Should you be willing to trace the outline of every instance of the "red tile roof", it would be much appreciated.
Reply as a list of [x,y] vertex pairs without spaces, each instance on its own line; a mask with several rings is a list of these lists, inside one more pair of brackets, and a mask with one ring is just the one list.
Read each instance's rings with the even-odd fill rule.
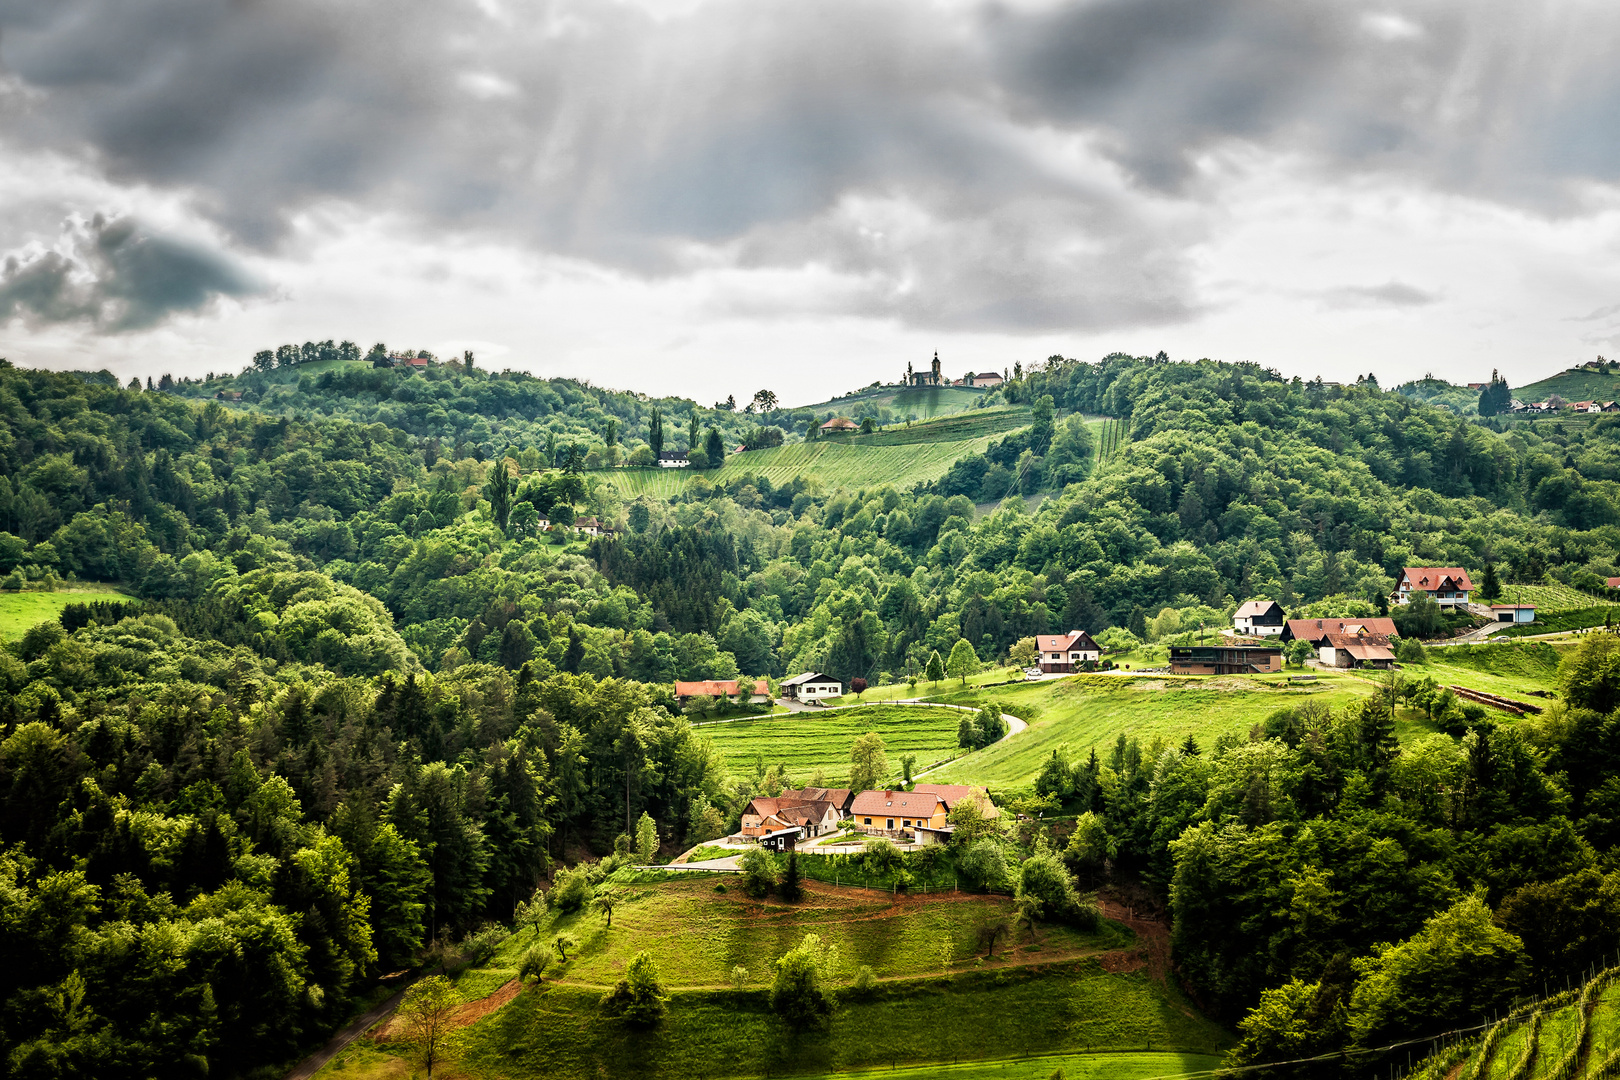
[[885,791],[868,790],[857,795],[851,810],[851,815],[929,817],[946,801],[936,793],[883,790]]
[[1086,631],[1076,630],[1064,635],[1037,635],[1037,649],[1046,652],[1057,652],[1082,649],[1096,651],[1101,651]]
[[1387,637],[1396,635],[1397,631],[1393,620],[1387,617],[1369,617],[1357,619],[1289,619],[1286,624],[1288,634],[1296,639],[1318,642],[1332,634],[1357,634]]
[[1458,590],[1472,591],[1474,587],[1465,569],[1457,567],[1406,567],[1403,573],[1412,588],[1427,591],[1434,591],[1442,588],[1441,582],[1445,579],[1450,579]]

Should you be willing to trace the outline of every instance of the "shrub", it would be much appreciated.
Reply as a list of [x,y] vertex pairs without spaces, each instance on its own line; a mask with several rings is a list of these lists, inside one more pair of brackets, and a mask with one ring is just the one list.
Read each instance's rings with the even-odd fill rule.
[[461,953],[475,965],[482,963],[494,955],[501,942],[507,935],[503,927],[493,923],[485,923],[474,932],[466,936],[460,944]]
[[973,886],[986,890],[1001,885],[1007,878],[1007,863],[1001,843],[994,838],[986,837],[969,845],[959,858],[958,867],[961,876]]
[[872,968],[868,965],[860,965],[852,982],[852,992],[858,997],[869,997],[876,989],[878,981]]
[[776,884],[777,878],[776,863],[771,854],[762,848],[757,846],[749,849],[740,859],[738,864],[741,871],[742,887],[745,894],[756,899],[765,897]]
[[833,1003],[823,987],[836,964],[836,952],[823,945],[818,935],[808,933],[799,945],[776,961],[770,1001],[772,1007],[791,1028],[804,1029],[823,1025],[830,1019]]
[[667,996],[661,985],[656,962],[648,951],[640,951],[631,959],[625,976],[601,1000],[600,1004],[609,1015],[619,1016],[632,1025],[646,1027],[656,1024],[664,1015]]
[[586,865],[582,864],[571,868],[564,868],[556,872],[550,898],[551,906],[563,913],[572,913],[583,909],[593,899],[594,891],[591,871]]
[[892,841],[882,838],[874,838],[866,841],[863,846],[862,856],[863,864],[870,870],[885,873],[902,864],[904,855]]

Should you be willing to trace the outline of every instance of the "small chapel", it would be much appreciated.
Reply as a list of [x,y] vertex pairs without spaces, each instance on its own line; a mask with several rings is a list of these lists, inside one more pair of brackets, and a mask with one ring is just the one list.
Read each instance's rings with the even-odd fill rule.
[[936,350],[932,362],[931,371],[914,371],[909,361],[904,379],[904,385],[912,387],[938,387],[947,385],[941,374],[940,360]]

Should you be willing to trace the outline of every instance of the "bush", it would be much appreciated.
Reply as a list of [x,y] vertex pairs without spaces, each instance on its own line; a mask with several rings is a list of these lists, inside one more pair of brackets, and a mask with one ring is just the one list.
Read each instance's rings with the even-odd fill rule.
[[661,985],[656,962],[648,952],[640,951],[631,959],[625,976],[601,1000],[600,1004],[609,1015],[619,1016],[632,1025],[646,1027],[656,1024],[664,1015],[667,997]]
[[791,1028],[804,1029],[823,1025],[830,1019],[833,1003],[823,986],[836,962],[836,952],[824,947],[818,935],[808,933],[800,944],[776,961],[770,1000],[771,1006]]
[[1412,639],[1401,638],[1396,641],[1394,651],[1396,660],[1404,664],[1423,664],[1426,660],[1426,651],[1420,642]]
[[1007,864],[1001,843],[995,839],[987,837],[970,844],[958,859],[958,868],[962,877],[973,886],[986,890],[1000,886],[1007,878]]
[[868,965],[860,965],[852,982],[851,990],[854,995],[860,997],[870,997],[878,985],[878,981],[872,968]]
[[866,841],[863,846],[862,859],[864,867],[884,874],[903,863],[903,853],[892,841],[882,838],[874,838]]
[[751,848],[740,858],[738,866],[741,871],[742,888],[745,894],[756,899],[763,898],[775,887],[777,880],[777,871],[775,859],[765,849],[756,846]]
[[571,868],[564,868],[556,872],[550,898],[551,906],[564,913],[578,912],[591,902],[594,895],[593,875],[588,865],[582,864]]

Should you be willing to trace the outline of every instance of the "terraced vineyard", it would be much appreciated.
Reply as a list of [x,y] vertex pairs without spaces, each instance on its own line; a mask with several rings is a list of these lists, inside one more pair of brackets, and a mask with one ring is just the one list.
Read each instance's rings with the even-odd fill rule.
[[1024,427],[1030,423],[1031,412],[1027,407],[1005,407],[972,411],[912,425],[896,424],[871,434],[841,437],[836,440],[839,444],[862,446],[891,446],[953,441],[999,434]]
[[1536,605],[1538,618],[1542,615],[1606,605],[1616,605],[1615,601],[1594,596],[1561,584],[1547,585],[1529,585],[1503,584],[1503,596],[1494,603],[1528,603]]
[[971,408],[984,398],[988,391],[963,387],[909,388],[894,386],[878,386],[845,397],[803,406],[819,415],[829,412],[847,416],[866,403],[890,408],[901,417],[912,415],[924,420],[953,414]]
[[1582,985],[1513,1014],[1487,1029],[1483,1035],[1447,1046],[1406,1073],[1404,1080],[1442,1080],[1455,1076],[1465,1080],[1601,1080],[1620,1072],[1620,1033],[1617,1029],[1617,1012],[1620,1008],[1620,987],[1615,978],[1620,969],[1608,969]]
[[876,705],[833,712],[800,712],[783,717],[736,721],[702,726],[699,730],[711,738],[733,772],[749,772],[759,757],[767,766],[785,764],[794,781],[805,781],[819,768],[830,786],[845,782],[849,774],[851,744],[857,736],[873,730],[882,736],[893,773],[898,774],[902,754],[916,753],[918,771],[957,752],[957,733],[962,711],[924,706]]

